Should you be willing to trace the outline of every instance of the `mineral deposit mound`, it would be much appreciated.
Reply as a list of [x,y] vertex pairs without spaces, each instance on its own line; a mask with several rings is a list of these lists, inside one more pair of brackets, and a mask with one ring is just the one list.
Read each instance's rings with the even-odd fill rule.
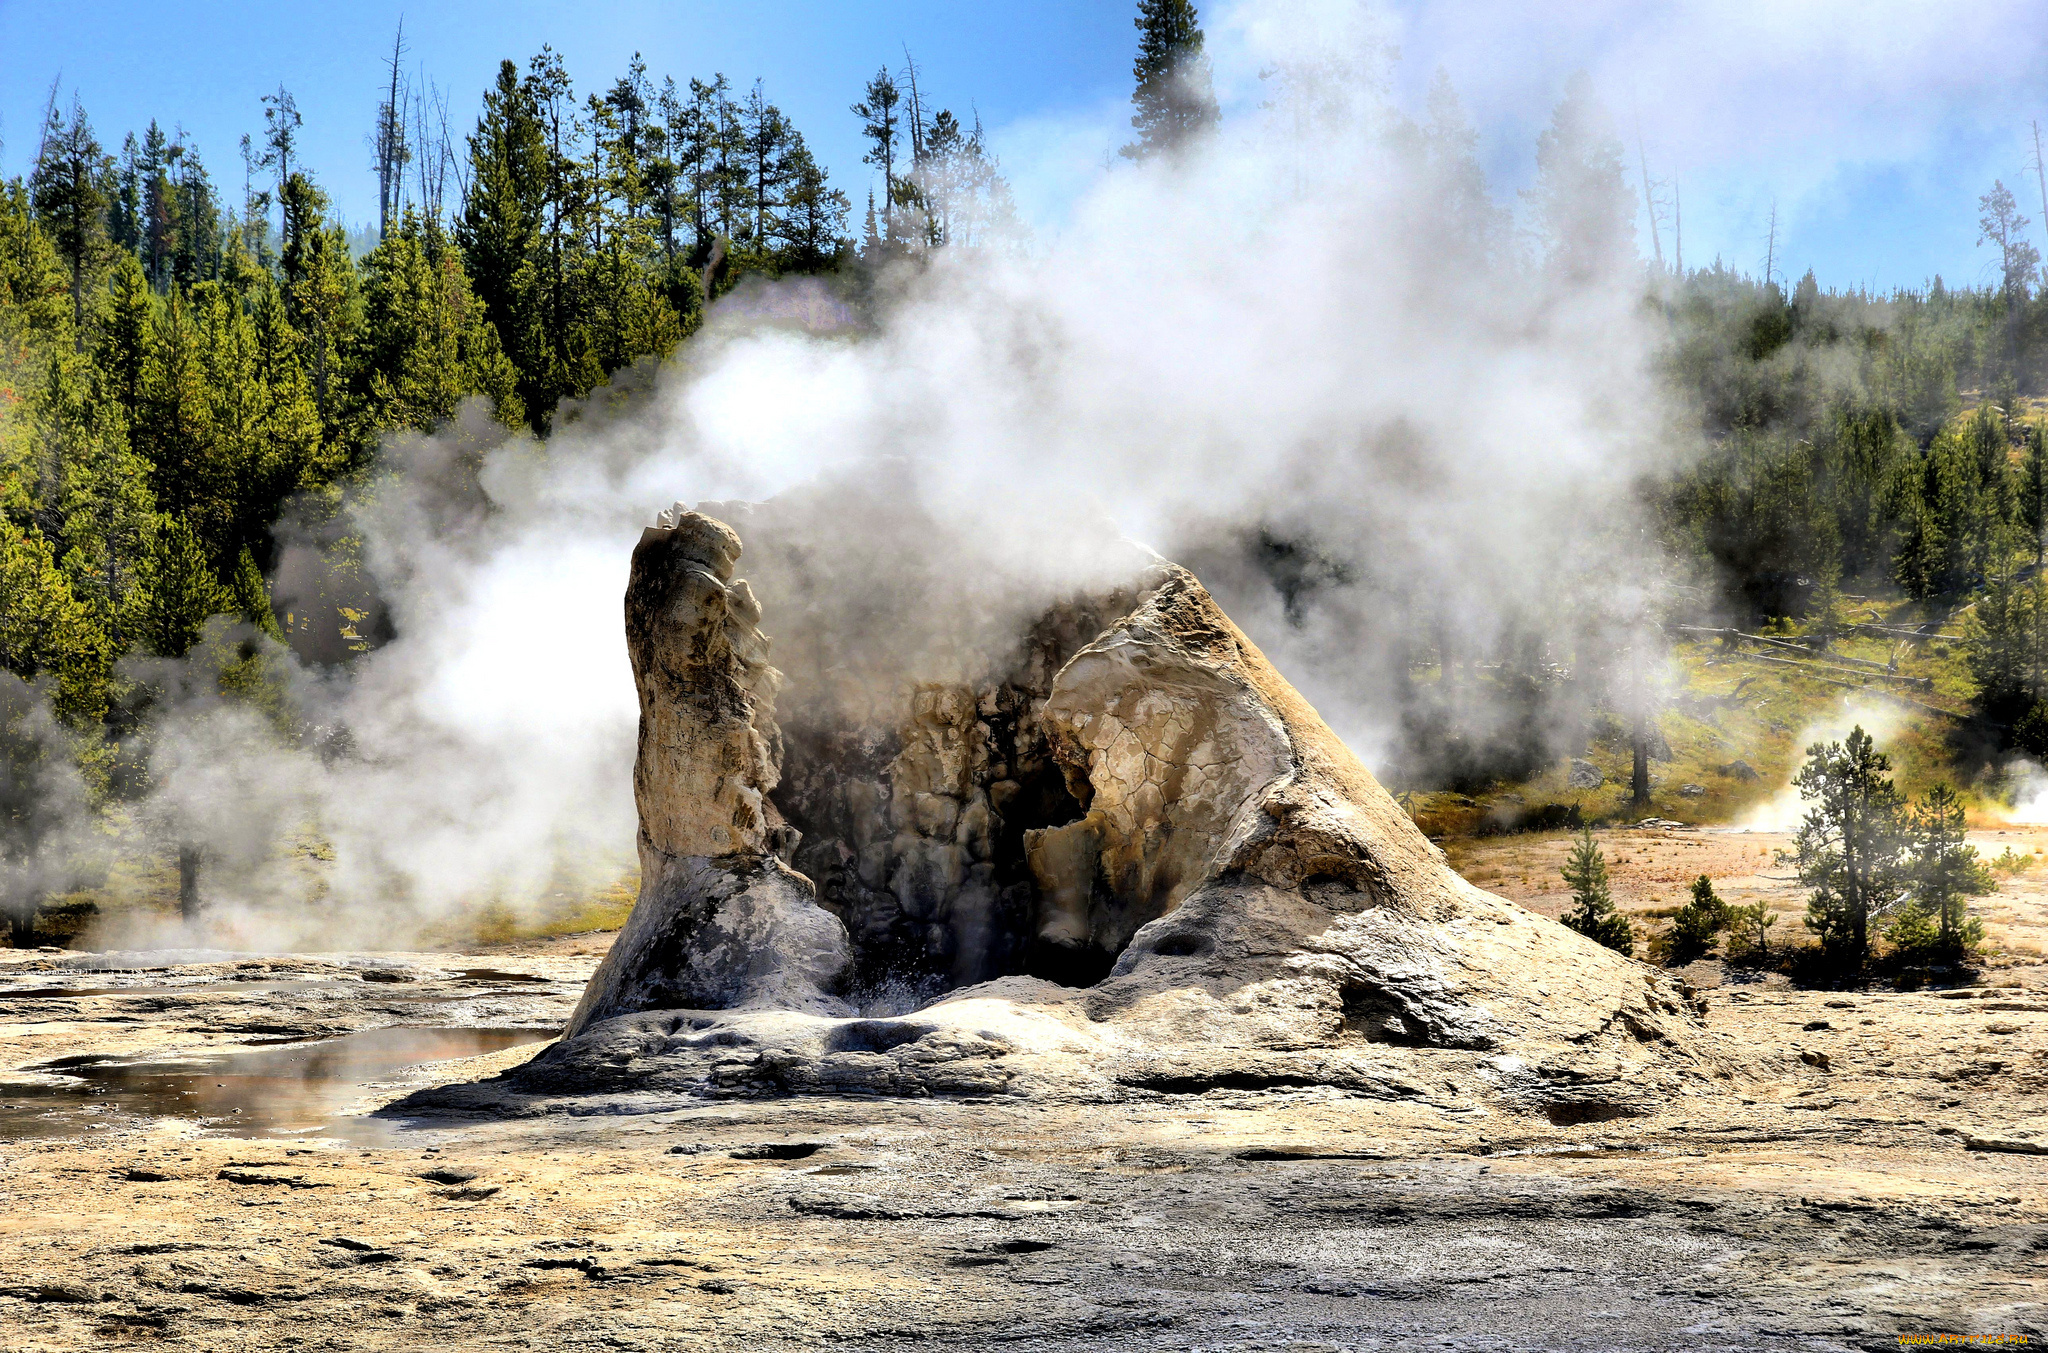
[[[819,503],[673,507],[635,548],[624,612],[641,710],[636,776],[642,885],[635,910],[556,1046],[503,1081],[453,1098],[628,1094],[959,1093],[1097,1099],[1226,1088],[1329,1086],[1361,1095],[1527,1111],[1564,1124],[1634,1114],[1734,1074],[1679,988],[1657,973],[1461,880],[1383,788],[1186,570],[1125,545],[1126,582],[1032,607],[948,590],[846,525],[807,540]],[[752,585],[736,576],[744,531],[756,544]]]

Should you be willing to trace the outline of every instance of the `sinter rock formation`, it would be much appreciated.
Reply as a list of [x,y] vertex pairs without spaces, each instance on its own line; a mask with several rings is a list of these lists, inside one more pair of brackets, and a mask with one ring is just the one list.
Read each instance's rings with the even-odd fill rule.
[[[1323,1085],[1366,1095],[1522,1107],[1566,1123],[1633,1113],[1733,1074],[1738,1064],[1710,1045],[1682,991],[1660,974],[1467,883],[1186,570],[1147,556],[1132,583],[1015,620],[1007,644],[984,633],[949,649],[877,615],[847,618],[815,603],[821,563],[784,538],[769,551],[765,598],[811,631],[783,644],[801,668],[790,681],[769,665],[762,604],[733,571],[741,541],[724,522],[677,505],[636,548],[625,613],[642,711],[636,779],[644,883],[633,914],[559,1043],[513,1078],[519,1092],[761,1094],[821,1091],[998,1093],[1108,1098],[1142,1092]],[[893,644],[914,651],[890,684],[862,666]],[[716,505],[773,538],[781,522],[761,509]]]

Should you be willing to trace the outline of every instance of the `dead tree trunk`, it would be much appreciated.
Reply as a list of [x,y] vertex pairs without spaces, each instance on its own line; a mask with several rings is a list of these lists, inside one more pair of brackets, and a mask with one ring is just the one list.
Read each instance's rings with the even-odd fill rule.
[[1642,672],[1640,640],[1631,649],[1631,664],[1633,717],[1631,743],[1632,754],[1631,793],[1631,806],[1640,809],[1650,804],[1649,741],[1645,686]]
[[1650,802],[1649,749],[1646,719],[1639,706],[1634,719],[1632,740],[1631,802],[1634,807],[1640,808],[1647,807]]
[[197,918],[201,905],[199,886],[199,869],[202,853],[198,846],[188,843],[178,846],[179,904],[181,918],[190,922]]
[[25,898],[15,900],[8,908],[9,931],[12,947],[17,950],[32,948],[35,944],[35,922],[38,908],[32,900]]

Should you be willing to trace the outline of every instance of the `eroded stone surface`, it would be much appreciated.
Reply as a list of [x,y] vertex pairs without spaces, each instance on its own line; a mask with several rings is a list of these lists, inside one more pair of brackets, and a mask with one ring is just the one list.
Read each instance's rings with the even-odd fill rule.
[[768,664],[769,641],[757,626],[762,612],[746,582],[733,576],[742,545],[729,526],[677,506],[646,532],[635,550],[625,605],[627,637],[642,710],[634,775],[639,820],[640,894],[625,930],[592,980],[567,1029],[571,1037],[597,1021],[654,1007],[726,1009],[756,1006],[841,1013],[846,1008],[828,994],[848,960],[842,923],[818,907],[810,880],[788,868],[776,853],[793,851],[796,837],[767,796],[779,779],[780,734],[773,715],[780,674]]
[[[2048,1241],[2048,1158],[1975,1144],[2038,1139],[2048,1015],[2038,966],[2003,975],[2028,986],[1939,995],[1720,989],[1706,1017],[1732,1040],[1774,1052],[1744,1096],[1680,1096],[1647,1115],[1579,1122],[1501,1100],[1486,1113],[1452,1102],[1439,1085],[1185,1085],[1186,1063],[1125,1064],[1119,1102],[1063,1105],[1007,1094],[692,1097],[634,1089],[520,1099],[490,1118],[417,1119],[420,1096],[394,1106],[391,1140],[199,1138],[186,1123],[108,1115],[64,1138],[0,1143],[0,1348],[56,1352],[129,1341],[176,1349],[603,1347],[644,1349],[1037,1348],[1098,1350],[1446,1347],[1716,1349],[1896,1347],[1900,1334],[2048,1335],[2039,1272]],[[123,975],[131,994],[56,1000],[14,991],[107,979],[0,950],[10,1080],[60,1055],[185,1055],[237,1024],[316,1032],[344,1019],[502,1020],[501,999],[558,1020],[570,982],[465,987],[455,970],[507,968],[576,977],[591,960],[443,954],[273,961],[274,986],[229,963],[196,989],[188,972]],[[980,1022],[1040,1017],[1101,1034],[1083,1012],[1027,1009],[1020,994],[981,1000]],[[420,1070],[437,1080],[489,1074],[471,1061]],[[1833,1051],[1829,1071],[1791,1055],[1808,1043]],[[733,1019],[864,1025],[748,1011]],[[2021,1032],[1986,1036],[1986,1008]],[[405,983],[364,982],[363,970],[405,974]],[[1336,1060],[1328,1051],[1266,1058]]]
[[[1674,982],[1462,881],[1355,757],[1184,569],[1154,560],[1124,588],[1056,605],[1009,642],[947,647],[907,631],[893,697],[843,682],[845,669],[886,656],[868,632],[845,637],[832,617],[791,607],[810,623],[780,727],[758,608],[731,577],[738,539],[717,520],[679,510],[674,531],[637,552],[629,624],[643,696],[642,851],[654,866],[632,920],[558,1048],[527,1079],[552,1091],[629,1084],[717,1097],[821,1091],[1003,1094],[1084,1101],[1167,1087],[1324,1084],[1391,1098],[1435,1092],[1595,1117],[1637,1113],[1688,1084],[1728,1080],[1740,1059],[1708,1038]],[[904,962],[913,999],[876,1003],[862,988]],[[777,801],[807,831],[792,860],[822,882],[784,868],[765,849],[794,835]],[[739,846],[735,853],[672,857],[662,841]],[[841,996],[876,1017],[845,1024]],[[778,747],[800,768],[780,786]],[[841,917],[852,934],[851,953],[835,946]],[[784,575],[770,595],[800,593]]]

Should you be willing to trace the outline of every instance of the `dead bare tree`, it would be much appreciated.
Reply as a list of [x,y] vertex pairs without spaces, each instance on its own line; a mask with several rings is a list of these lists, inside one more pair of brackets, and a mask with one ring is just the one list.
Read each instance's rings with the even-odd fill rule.
[[446,94],[422,73],[410,92],[409,105],[412,125],[410,144],[415,172],[419,208],[429,220],[440,221],[443,216],[448,178],[452,169],[459,174],[449,132]]
[[1770,212],[1767,240],[1767,254],[1765,262],[1765,270],[1764,282],[1768,285],[1773,281],[1775,266],[1775,245],[1777,226],[1777,202],[1773,199]]
[[1658,209],[1653,197],[1652,185],[1647,166],[1647,159],[1639,121],[1636,128],[1643,193],[1653,245],[1655,260],[1660,272],[1664,269],[1664,259],[1658,227]]
[[[2031,125],[2036,153],[2036,162],[2037,184],[2040,190],[2042,205],[2042,223],[2044,235],[2048,235],[2048,170],[2044,170],[2041,137],[2038,121],[2033,121]],[[2048,285],[2048,272],[2044,272],[2044,285]]]
[[374,139],[380,198],[379,239],[388,235],[399,212],[403,191],[403,168],[410,156],[406,135],[402,89],[403,23],[401,16],[388,65],[390,74],[387,98],[379,107]]

